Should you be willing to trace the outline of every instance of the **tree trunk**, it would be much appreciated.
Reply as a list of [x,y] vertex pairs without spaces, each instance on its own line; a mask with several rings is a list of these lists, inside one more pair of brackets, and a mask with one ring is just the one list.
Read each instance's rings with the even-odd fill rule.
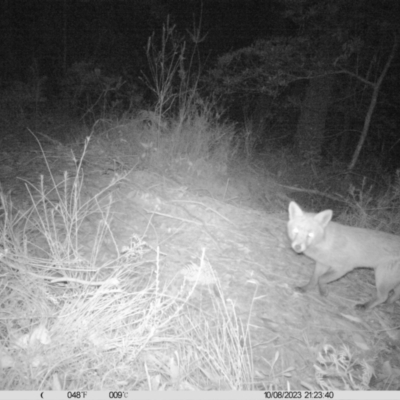
[[364,123],[363,129],[356,148],[351,161],[348,167],[348,170],[351,171],[354,167],[357,162],[368,132],[372,116],[376,105],[379,92],[383,81],[396,53],[399,43],[399,39],[397,35],[391,51],[391,52],[383,70],[375,84],[368,82],[373,87],[373,91],[370,104],[366,116]]
[[314,164],[320,161],[322,145],[324,137],[325,123],[329,104],[332,85],[334,80],[332,75],[325,75],[310,80],[306,95],[301,109],[301,113],[297,127],[295,142],[300,155],[311,163]]
[[[272,98],[266,94],[260,94],[257,99],[254,106],[253,111],[250,116],[251,120],[252,134],[252,148],[260,145],[264,146],[267,140],[266,136],[270,134],[268,131],[267,127],[270,111],[272,100]],[[254,150],[254,148],[251,149]]]
[[257,136],[261,136],[265,135],[267,124],[268,114],[270,111],[272,101],[271,97],[263,93],[258,96],[253,113],[252,113],[251,117],[253,124],[252,124]]

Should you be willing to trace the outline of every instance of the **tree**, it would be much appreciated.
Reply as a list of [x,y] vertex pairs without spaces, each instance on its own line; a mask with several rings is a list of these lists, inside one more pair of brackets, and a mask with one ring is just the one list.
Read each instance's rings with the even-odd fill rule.
[[[391,0],[384,0],[380,2],[373,2],[366,0],[360,0],[349,2],[345,0],[338,0],[334,2],[327,0],[282,0],[288,7],[286,15],[298,24],[300,30],[319,39],[315,42],[319,48],[319,53],[328,60],[332,60],[332,73],[344,73],[373,89],[371,95],[369,106],[366,112],[362,131],[348,168],[352,170],[356,164],[368,133],[373,112],[376,106],[380,89],[393,60],[398,48],[398,34],[399,26],[397,21],[399,13],[399,6],[397,1]],[[310,119],[302,114],[304,121],[300,118],[297,133],[299,142],[321,142],[318,129],[313,132],[305,128]],[[327,87],[312,80],[309,88],[310,96],[306,96],[306,100],[313,101],[328,99],[330,84],[326,82]],[[394,36],[394,40],[390,50],[390,54],[386,56],[387,61],[382,64],[376,61],[384,57],[388,52],[387,42]],[[317,120],[321,124],[325,107],[320,107]],[[323,44],[330,50],[327,52],[323,50]],[[341,46],[339,53],[337,45]],[[338,58],[332,59],[336,54]]]
[[[224,97],[230,106],[234,107],[236,103],[244,104],[251,103],[256,99],[270,105],[291,85],[300,82],[306,82],[311,79],[319,77],[318,83],[323,78],[319,71],[324,69],[313,50],[309,38],[304,37],[292,38],[277,37],[269,40],[259,40],[251,46],[223,55],[218,59],[216,67],[209,72],[208,83],[213,89],[216,94]],[[298,107],[299,101],[293,99],[280,107]],[[303,110],[312,110],[308,106]],[[271,100],[266,102],[266,96]],[[268,110],[264,110],[265,116]],[[258,107],[249,107],[255,109]]]
[[[307,160],[313,163],[320,159],[326,131],[325,123],[333,105],[331,101],[332,97],[347,90],[348,85],[354,88],[353,97],[360,91],[359,83],[373,88],[368,106],[364,95],[357,105],[360,110],[364,112],[364,126],[350,164],[348,168],[353,168],[359,156],[367,135],[368,129],[383,81],[397,50],[397,40],[388,48],[387,44],[393,36],[397,37],[399,2],[388,0],[377,2],[366,0],[357,0],[350,2],[346,0],[278,0],[287,7],[284,16],[294,22],[297,28],[297,35],[259,40],[254,45],[224,55],[218,60],[216,68],[209,75],[217,92],[231,99],[238,98],[242,101],[261,94],[274,99],[286,92],[286,105],[298,106],[300,111],[294,141],[300,154]],[[304,95],[293,99],[289,89],[297,85],[303,83]]]
[[[348,168],[350,171],[354,168],[358,160],[360,153],[365,141],[370,128],[371,120],[374,111],[377,103],[379,93],[381,89],[384,78],[385,78],[394,58],[399,46],[399,37],[395,34],[393,45],[390,53],[387,60],[375,82],[354,73],[348,70],[343,70],[343,72],[350,75],[354,77],[367,86],[372,87],[372,93],[370,102],[367,113],[365,117],[363,128],[357,145]],[[373,59],[370,64],[374,63]]]

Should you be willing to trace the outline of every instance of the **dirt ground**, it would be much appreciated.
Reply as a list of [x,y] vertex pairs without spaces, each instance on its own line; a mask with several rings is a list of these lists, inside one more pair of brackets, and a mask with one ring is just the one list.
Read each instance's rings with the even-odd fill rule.
[[[307,282],[312,272],[313,262],[304,256],[295,254],[290,247],[286,232],[288,199],[276,184],[269,183],[267,172],[231,166],[225,174],[215,175],[212,181],[203,178],[191,179],[184,176],[173,176],[146,168],[139,158],[128,161],[119,157],[104,143],[105,139],[90,143],[83,165],[84,181],[82,196],[90,198],[119,177],[125,177],[107,191],[112,198],[111,225],[115,240],[102,247],[98,260],[104,263],[116,257],[117,251],[129,242],[133,234],[141,237],[151,249],[148,257],[149,269],[154,265],[157,247],[161,256],[161,277],[166,282],[177,276],[204,253],[220,281],[226,301],[230,300],[235,305],[237,314],[250,331],[255,388],[262,389],[271,384],[282,389],[282,384],[289,383],[291,389],[319,388],[316,384],[319,379],[331,379],[339,385],[340,379],[318,360],[319,355],[331,351],[340,352],[346,345],[354,361],[355,376],[365,362],[375,369],[369,387],[376,390],[400,389],[400,342],[399,338],[400,312],[399,303],[392,307],[384,305],[367,312],[354,311],[354,305],[367,300],[375,291],[373,271],[360,269],[329,285],[327,298],[321,298],[315,293],[303,295],[294,291],[292,287]],[[42,173],[46,182],[50,182],[49,173],[41,152],[36,142],[17,142],[10,138],[0,149],[1,166],[0,181],[4,192],[10,192],[15,205],[21,209],[28,200],[26,182],[38,185]],[[44,140],[42,144],[55,181],[61,180],[65,170],[74,175],[80,147],[51,143]],[[95,216],[85,224],[86,238],[81,245],[89,254],[92,246],[96,221]],[[325,375],[316,375],[316,366],[325,371]],[[212,290],[212,281],[202,289]],[[179,287],[179,278],[174,283]],[[201,307],[208,308],[205,302]]]

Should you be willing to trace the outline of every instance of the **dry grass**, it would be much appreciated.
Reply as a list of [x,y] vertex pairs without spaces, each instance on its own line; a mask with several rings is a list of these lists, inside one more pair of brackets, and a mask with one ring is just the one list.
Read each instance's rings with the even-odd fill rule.
[[[243,390],[252,388],[252,367],[248,328],[242,326],[231,303],[225,300],[223,292],[204,251],[202,257],[185,271],[183,282],[178,291],[172,294],[168,289],[171,283],[161,284],[159,277],[160,264],[158,251],[155,271],[149,268],[144,258],[149,249],[144,240],[134,235],[129,246],[123,248],[115,259],[101,265],[98,255],[107,237],[113,236],[109,223],[111,198],[106,188],[93,198],[83,201],[81,195],[83,179],[80,168],[85,151],[72,178],[67,173],[59,184],[54,181],[51,189],[47,189],[42,179],[39,187],[29,187],[31,206],[21,214],[15,210],[9,197],[2,193],[1,204],[2,211],[0,264],[2,305],[0,309],[1,355],[1,390],[40,390],[96,390],[115,389],[144,390]],[[96,214],[100,216],[91,254],[82,254],[80,243],[85,232],[85,221]],[[191,302],[194,290],[205,281],[215,289],[207,291],[207,300],[211,305],[212,314]]]

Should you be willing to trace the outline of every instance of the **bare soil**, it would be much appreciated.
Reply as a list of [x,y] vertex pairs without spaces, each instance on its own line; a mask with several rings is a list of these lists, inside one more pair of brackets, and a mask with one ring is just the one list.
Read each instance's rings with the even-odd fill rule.
[[[366,362],[375,368],[375,374],[370,383],[371,389],[400,389],[400,343],[399,339],[400,311],[399,304],[382,306],[367,312],[354,311],[354,305],[367,300],[375,291],[373,271],[360,269],[329,285],[327,298],[320,298],[317,293],[302,295],[294,291],[292,287],[305,283],[312,273],[313,261],[291,251],[286,232],[287,213],[284,194],[277,196],[277,186],[270,186],[266,171],[260,167],[254,170],[230,166],[225,175],[214,175],[213,180],[200,178],[191,180],[183,176],[169,176],[164,172],[147,169],[139,155],[128,160],[112,152],[103,139],[91,142],[83,163],[84,181],[82,196],[89,198],[111,183],[116,176],[126,175],[124,179],[110,189],[112,201],[111,226],[115,240],[102,247],[99,261],[106,262],[116,257],[119,249],[128,244],[133,234],[142,237],[151,249],[147,261],[150,269],[154,267],[157,247],[161,253],[161,278],[166,282],[177,276],[204,252],[220,280],[225,298],[232,301],[245,326],[249,325],[254,366],[254,387],[260,389],[272,386],[282,389],[289,383],[291,389],[317,388],[315,374],[318,355],[327,344],[339,350],[343,345],[347,346],[355,359]],[[26,182],[40,185],[40,174],[50,186],[50,175],[41,151],[35,141],[16,142],[11,139],[0,148],[1,165],[0,180],[4,192],[10,191],[15,206],[22,209],[28,200]],[[50,143],[44,140],[42,144],[54,178],[61,181],[65,170],[74,175],[82,146]],[[85,224],[86,240],[80,244],[90,255],[98,214]],[[194,300],[204,310],[209,306],[201,301],[201,293],[196,293]],[[178,288],[180,281],[175,278],[171,293]],[[210,287],[196,290],[213,290],[210,282]]]

